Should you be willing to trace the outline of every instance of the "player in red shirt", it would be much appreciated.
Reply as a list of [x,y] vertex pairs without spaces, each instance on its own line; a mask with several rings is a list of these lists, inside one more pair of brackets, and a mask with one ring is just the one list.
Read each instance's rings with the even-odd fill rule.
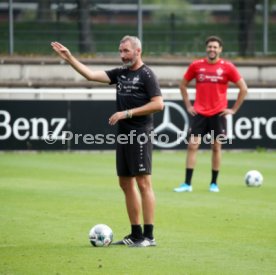
[[[223,44],[222,40],[216,36],[211,36],[205,41],[207,57],[202,59],[197,60],[191,63],[186,72],[180,84],[180,88],[183,100],[187,110],[192,117],[191,127],[189,130],[189,142],[187,150],[186,169],[185,181],[178,187],[173,190],[176,192],[192,192],[191,180],[196,161],[196,157],[197,151],[201,143],[202,137],[209,133],[212,139],[211,145],[212,153],[212,176],[209,190],[212,192],[219,192],[219,188],[217,183],[217,179],[221,162],[221,137],[225,136],[226,132],[226,121],[225,116],[229,114],[235,114],[243,102],[247,92],[247,86],[245,82],[234,65],[230,62],[220,58]],[[232,108],[228,108],[227,95],[228,82],[232,82],[240,89],[235,103]],[[187,91],[187,87],[189,83],[194,78],[196,82],[196,92],[194,105],[191,104]]]

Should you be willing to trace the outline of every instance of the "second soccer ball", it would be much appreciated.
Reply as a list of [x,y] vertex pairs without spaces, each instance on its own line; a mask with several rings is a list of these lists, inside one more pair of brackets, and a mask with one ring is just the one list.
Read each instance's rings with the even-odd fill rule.
[[263,177],[261,173],[259,171],[255,170],[251,170],[247,172],[245,176],[245,182],[247,186],[252,187],[258,187],[262,185],[263,181]]

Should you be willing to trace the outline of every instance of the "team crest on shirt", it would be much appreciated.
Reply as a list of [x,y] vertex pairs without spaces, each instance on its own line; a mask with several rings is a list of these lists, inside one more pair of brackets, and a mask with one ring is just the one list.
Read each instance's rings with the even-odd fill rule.
[[135,77],[133,79],[133,85],[135,85],[139,80],[139,76]]
[[217,75],[221,76],[223,72],[224,71],[220,68],[218,68],[216,72],[217,72]]

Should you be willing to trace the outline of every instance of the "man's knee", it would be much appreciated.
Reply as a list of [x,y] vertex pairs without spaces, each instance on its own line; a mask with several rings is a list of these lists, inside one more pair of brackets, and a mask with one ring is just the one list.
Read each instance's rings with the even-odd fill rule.
[[136,176],[137,183],[140,191],[142,192],[147,190],[151,188],[151,180],[150,175],[138,175],[140,176]]
[[221,151],[221,144],[217,142],[214,142],[212,145],[212,151],[215,153],[217,153]]
[[199,147],[200,143],[200,141],[194,142],[193,143],[190,139],[190,141],[187,148],[189,151],[197,151]]

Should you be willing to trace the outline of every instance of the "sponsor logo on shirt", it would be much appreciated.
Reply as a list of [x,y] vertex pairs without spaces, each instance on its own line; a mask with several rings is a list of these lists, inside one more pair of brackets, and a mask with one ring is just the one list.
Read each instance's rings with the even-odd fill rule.
[[123,83],[119,82],[117,84],[117,90],[119,93],[122,89],[122,84]]
[[209,80],[211,82],[218,82],[219,80],[223,80],[223,77],[221,76],[211,76],[213,75],[210,76],[206,75],[206,80]]
[[198,79],[198,81],[203,82],[205,78],[205,75],[203,74],[199,74]]

